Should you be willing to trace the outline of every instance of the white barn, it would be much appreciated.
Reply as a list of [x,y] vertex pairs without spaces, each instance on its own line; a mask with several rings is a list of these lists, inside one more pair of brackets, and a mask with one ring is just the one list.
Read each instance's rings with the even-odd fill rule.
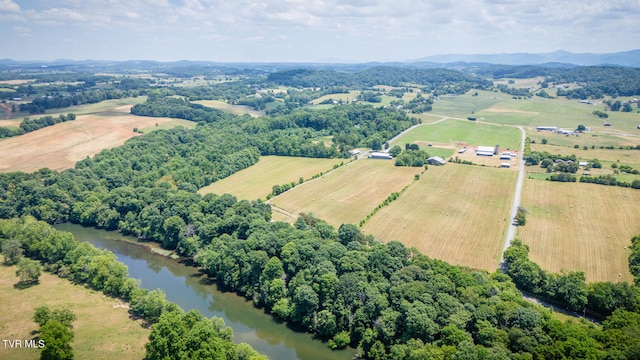
[[495,153],[495,147],[489,146],[478,146],[476,152],[477,155],[480,156],[493,156]]
[[394,158],[388,153],[384,152],[372,152],[369,156],[369,158],[374,159],[390,159]]
[[431,165],[445,165],[446,163],[446,162],[443,158],[436,156],[434,156],[427,159],[427,163]]

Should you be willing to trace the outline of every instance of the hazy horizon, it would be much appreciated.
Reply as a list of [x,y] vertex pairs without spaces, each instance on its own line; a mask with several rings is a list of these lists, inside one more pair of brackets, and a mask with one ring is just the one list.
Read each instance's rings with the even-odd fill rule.
[[207,0],[99,0],[91,1],[61,0],[54,3],[46,0],[23,1],[15,0],[0,0],[0,31],[5,35],[0,57],[21,61],[50,61],[59,59],[120,61],[131,60],[175,61],[182,60],[225,62],[380,62],[413,60],[434,55],[465,54],[545,53],[562,50],[574,53],[590,53],[599,54],[634,50],[640,42],[640,30],[636,20],[640,14],[640,0],[607,1],[530,1],[526,3],[508,0],[497,1],[475,0],[415,2],[404,0],[391,3],[377,0],[358,0],[345,3],[334,0],[235,1]]

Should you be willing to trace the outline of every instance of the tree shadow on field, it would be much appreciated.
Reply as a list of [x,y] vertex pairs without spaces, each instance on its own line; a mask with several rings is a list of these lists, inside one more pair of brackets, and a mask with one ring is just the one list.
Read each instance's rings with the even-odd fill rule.
[[12,286],[18,290],[22,290],[27,289],[31,287],[39,284],[39,281],[32,281],[28,282],[20,281]]

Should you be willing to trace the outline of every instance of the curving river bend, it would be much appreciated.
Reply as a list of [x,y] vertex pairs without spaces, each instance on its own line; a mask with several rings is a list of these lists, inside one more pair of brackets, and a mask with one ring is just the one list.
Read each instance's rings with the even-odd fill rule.
[[97,247],[111,250],[119,260],[128,266],[130,276],[141,281],[141,286],[152,290],[158,288],[164,291],[168,300],[178,305],[186,311],[197,309],[206,317],[216,316],[224,319],[227,326],[233,327],[235,343],[244,342],[249,344],[256,350],[272,359],[284,360],[305,359],[332,360],[351,359],[356,352],[352,349],[331,351],[324,342],[313,339],[310,334],[293,331],[284,324],[275,321],[261,310],[254,307],[252,303],[233,293],[218,291],[215,285],[203,285],[201,274],[193,267],[184,265],[168,257],[151,252],[148,248],[132,242],[132,238],[125,237],[117,233],[90,228],[68,223],[54,226],[60,230],[71,232],[78,241],[88,242]]

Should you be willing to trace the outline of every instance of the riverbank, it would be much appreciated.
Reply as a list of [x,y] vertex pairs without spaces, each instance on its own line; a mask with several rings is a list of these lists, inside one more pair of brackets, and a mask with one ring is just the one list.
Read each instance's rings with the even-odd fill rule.
[[186,311],[196,309],[207,317],[217,316],[223,319],[227,325],[233,329],[234,335],[233,341],[237,343],[246,342],[256,350],[272,359],[286,360],[307,359],[348,360],[356,354],[354,349],[334,351],[328,348],[327,344],[316,339],[309,333],[295,331],[254,306],[252,302],[234,293],[219,291],[215,285],[210,285],[208,281],[203,281],[203,276],[196,268],[149,250],[145,243],[138,242],[133,238],[123,236],[119,233],[85,227],[75,224],[66,223],[53,226],[57,229],[71,232],[78,241],[86,241],[99,248],[107,249],[113,252],[119,261],[127,265],[131,277],[140,280],[141,286],[150,289],[160,289],[165,292],[167,300],[178,305]]

